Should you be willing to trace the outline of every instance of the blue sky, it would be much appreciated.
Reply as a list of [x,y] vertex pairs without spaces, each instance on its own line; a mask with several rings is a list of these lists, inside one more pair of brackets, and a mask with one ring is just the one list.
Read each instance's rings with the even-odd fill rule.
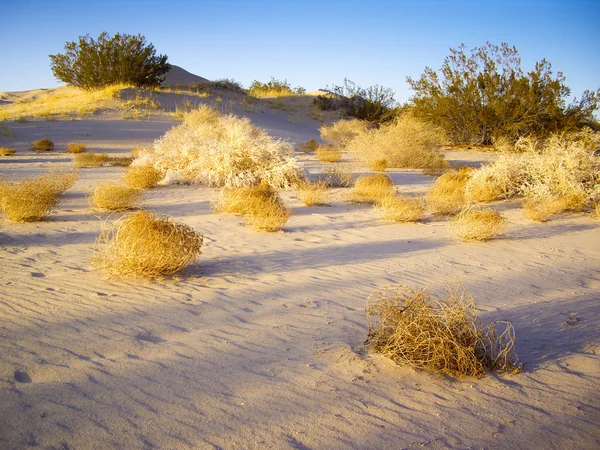
[[202,0],[140,1],[1,0],[0,5],[0,92],[59,86],[50,71],[48,54],[62,52],[65,43],[87,33],[96,38],[102,31],[145,35],[159,53],[168,55],[169,62],[208,79],[233,78],[247,87],[253,80],[286,79],[294,86],[301,85],[309,91],[342,82],[345,77],[364,87],[376,84],[393,88],[399,101],[406,101],[412,93],[405,81],[406,76],[418,77],[426,66],[439,70],[450,49],[464,43],[470,48],[480,46],[489,41],[495,44],[506,42],[518,48],[524,70],[530,70],[536,61],[545,58],[551,62],[554,71],[563,71],[573,95],[580,96],[584,89],[600,89],[600,0],[445,1],[439,0],[328,0],[206,1]]

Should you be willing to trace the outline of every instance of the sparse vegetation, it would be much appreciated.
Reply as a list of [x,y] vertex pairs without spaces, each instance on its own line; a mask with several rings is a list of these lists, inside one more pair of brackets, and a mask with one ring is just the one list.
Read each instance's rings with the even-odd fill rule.
[[302,95],[306,93],[305,89],[301,87],[293,88],[291,86],[287,80],[279,80],[272,78],[269,82],[265,83],[255,80],[253,81],[248,90],[248,94],[255,97],[276,97],[283,96]]
[[78,41],[69,42],[65,43],[65,53],[50,55],[52,72],[57,79],[70,85],[86,90],[101,89],[111,85],[124,84],[141,87],[159,87],[171,67],[167,62],[167,55],[156,55],[156,51],[152,43],[147,43],[145,37],[139,33],[137,36],[118,33],[111,37],[108,33],[103,31],[95,41],[90,35],[80,36]]
[[6,124],[2,123],[0,125],[0,133],[2,136],[9,137],[14,137],[14,133],[13,132]]
[[482,207],[473,207],[462,211],[454,218],[450,222],[450,228],[453,235],[463,241],[485,241],[490,240],[504,233],[508,221],[498,212],[492,208]]
[[359,203],[376,204],[386,197],[395,195],[395,191],[394,184],[391,178],[383,174],[377,174],[373,175],[364,175],[359,177],[354,184],[349,201],[353,203]]
[[356,137],[366,132],[370,128],[367,122],[355,119],[350,120],[341,120],[331,124],[321,126],[319,129],[322,139],[331,145],[338,148],[344,148]]
[[58,197],[73,185],[80,175],[74,172],[51,172],[35,178],[29,178],[11,182],[0,180],[0,208],[5,217],[12,221],[25,222],[40,221],[48,216],[58,203]]
[[473,168],[461,168],[460,170],[448,172],[440,176],[436,181],[434,185],[429,191],[427,195],[427,202],[434,215],[450,215],[458,213],[466,206],[467,202],[465,195],[465,187],[473,171]]
[[161,216],[142,210],[125,216],[104,228],[97,241],[92,263],[97,267],[104,269],[112,276],[129,277],[155,277],[163,275],[171,275],[179,271],[194,261],[201,252],[203,236],[187,225],[176,221],[168,216]]
[[374,171],[380,172],[384,172],[388,167],[388,163],[386,159],[385,158],[381,158],[379,159],[375,159],[371,161],[369,168]]
[[76,154],[85,152],[86,150],[85,144],[81,142],[77,142],[79,143],[68,143],[66,149],[67,153],[71,153]]
[[311,153],[316,151],[319,146],[317,142],[313,139],[312,139],[308,141],[302,144],[301,143],[300,149],[306,153]]
[[432,288],[414,289],[404,286],[393,286],[375,291],[369,296],[366,306],[368,333],[366,344],[370,350],[381,354],[400,364],[405,364],[456,377],[469,376],[480,378],[488,371],[499,371],[516,373],[521,369],[514,349],[515,333],[511,323],[502,321],[494,322],[484,326],[479,318],[473,297],[461,285],[447,284],[442,294],[431,293]]
[[422,219],[426,208],[425,202],[423,198],[400,195],[401,196],[388,196],[379,201],[376,207],[380,212],[384,220],[388,221],[405,223],[406,222],[415,222]]
[[447,168],[448,164],[440,152],[440,148],[443,141],[443,133],[436,127],[421,121],[408,114],[403,114],[393,122],[357,135],[348,145],[349,153],[367,166],[372,166],[374,161],[384,159],[390,168],[427,169],[441,170]]
[[0,147],[0,156],[10,156],[16,153],[16,151],[14,148]]
[[99,185],[95,188],[91,197],[91,202],[94,207],[102,210],[115,211],[124,211],[133,208],[139,200],[141,194],[141,190],[115,183],[107,182]]
[[183,124],[170,130],[160,139],[155,142],[153,148],[143,152],[133,164],[138,165],[150,164],[167,174],[164,183],[187,182],[203,183],[212,186],[240,187],[257,185],[264,181],[276,188],[286,188],[297,184],[303,177],[302,169],[294,157],[292,148],[287,142],[271,138],[264,130],[254,127],[249,120],[232,115],[221,115],[212,108],[201,106],[186,116]]
[[73,155],[73,166],[76,168],[83,168],[100,167],[107,161],[109,157],[106,153],[99,154],[91,152],[89,153],[81,153]]
[[320,181],[312,182],[306,181],[298,186],[298,195],[301,201],[307,206],[320,206],[328,204],[328,200],[327,183],[324,181]]
[[55,144],[51,141],[45,138],[40,140],[32,142],[31,147],[31,149],[36,151],[39,152],[45,152],[54,150],[55,146]]
[[315,155],[319,161],[324,162],[330,163],[334,163],[340,161],[342,157],[342,150],[338,148],[328,145],[324,146],[319,146],[316,150]]
[[325,179],[327,186],[333,188],[340,187],[345,188],[349,187],[353,184],[356,177],[353,171],[347,167],[343,165],[339,164],[334,164],[326,167],[324,171]]
[[141,165],[129,166],[127,170],[123,175],[123,178],[128,187],[138,189],[146,189],[154,187],[163,179],[165,175],[164,172],[149,164]]

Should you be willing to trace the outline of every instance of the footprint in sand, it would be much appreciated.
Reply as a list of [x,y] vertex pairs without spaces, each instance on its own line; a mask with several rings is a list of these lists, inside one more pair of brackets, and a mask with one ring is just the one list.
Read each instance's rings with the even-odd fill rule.
[[21,371],[18,370],[14,372],[14,378],[17,382],[22,383],[30,383],[33,381],[32,380],[28,373]]

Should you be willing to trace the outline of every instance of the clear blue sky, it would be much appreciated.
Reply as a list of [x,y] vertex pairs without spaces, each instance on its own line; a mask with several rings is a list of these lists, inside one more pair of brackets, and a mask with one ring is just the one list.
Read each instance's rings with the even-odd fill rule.
[[363,87],[377,84],[393,88],[399,101],[406,101],[411,94],[405,76],[419,77],[426,65],[439,70],[450,49],[464,43],[469,47],[482,46],[487,40],[498,45],[504,41],[518,48],[525,71],[531,69],[536,61],[545,58],[551,62],[554,71],[563,71],[573,95],[580,96],[584,89],[600,89],[600,0],[465,0],[459,1],[419,0],[265,0],[259,1],[159,0],[106,0],[96,2],[92,0],[0,0],[0,92],[59,86],[50,71],[48,54],[63,52],[65,43],[87,33],[96,38],[102,31],[145,35],[159,53],[168,55],[169,62],[208,79],[233,78],[247,87],[253,80],[268,81],[271,77],[286,79],[294,86],[301,85],[309,91],[343,82],[345,76]]

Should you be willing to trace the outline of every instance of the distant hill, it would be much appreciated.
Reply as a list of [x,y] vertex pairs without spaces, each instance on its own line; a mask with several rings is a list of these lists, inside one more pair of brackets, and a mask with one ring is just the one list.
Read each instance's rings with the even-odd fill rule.
[[176,65],[171,65],[171,70],[167,73],[165,81],[162,84],[162,86],[187,85],[197,83],[201,83],[209,81],[207,79],[191,73]]

